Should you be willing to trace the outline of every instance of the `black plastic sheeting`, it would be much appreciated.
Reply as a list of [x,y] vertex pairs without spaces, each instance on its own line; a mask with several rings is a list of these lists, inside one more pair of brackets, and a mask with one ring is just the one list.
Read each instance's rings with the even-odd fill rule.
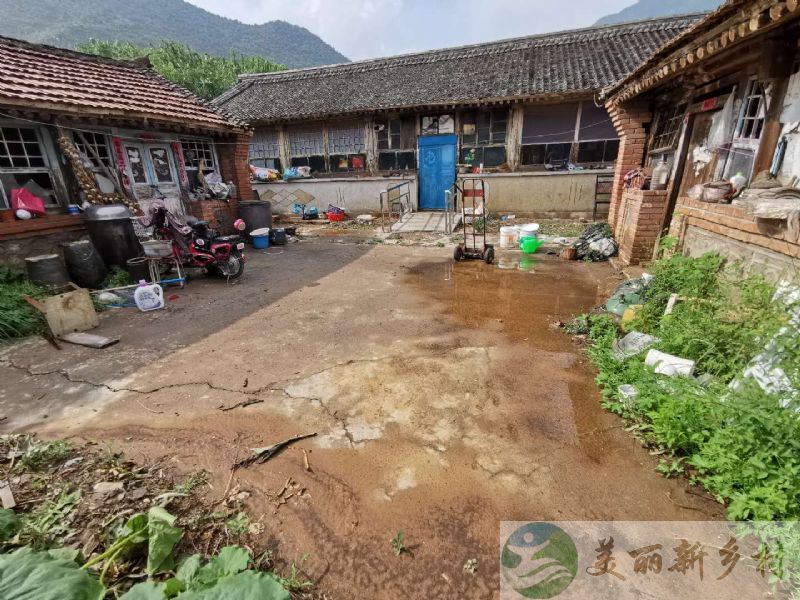
[[80,287],[94,289],[99,289],[102,283],[108,275],[108,271],[102,258],[93,244],[86,240],[63,245],[63,250],[66,266],[71,280]]

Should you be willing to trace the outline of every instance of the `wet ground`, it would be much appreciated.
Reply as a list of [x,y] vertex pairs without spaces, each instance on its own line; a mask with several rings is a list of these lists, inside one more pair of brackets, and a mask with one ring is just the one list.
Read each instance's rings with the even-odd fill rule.
[[[6,429],[29,428],[46,434],[108,440],[134,457],[169,455],[183,470],[207,469],[220,496],[229,481],[252,492],[250,510],[284,559],[310,553],[306,569],[330,598],[497,598],[500,520],[697,520],[720,516],[719,507],[687,492],[684,482],[663,479],[653,471],[656,463],[615,417],[601,410],[591,368],[574,342],[552,324],[598,305],[613,279],[609,265],[564,262],[546,255],[510,270],[477,262],[452,263],[452,248],[368,245],[346,236],[308,241],[253,255],[245,280],[234,286],[212,281],[193,281],[165,313],[143,315],[129,309],[104,317],[97,333],[121,335],[121,344],[103,351],[66,346],[60,353],[39,340],[18,345],[3,354],[0,409]],[[247,456],[250,449],[306,433],[316,433],[266,463],[231,473],[231,465]],[[395,556],[388,541],[401,529],[414,555]],[[304,492],[281,504],[273,499],[290,477]],[[480,565],[475,576],[463,571],[464,562],[475,557]]]

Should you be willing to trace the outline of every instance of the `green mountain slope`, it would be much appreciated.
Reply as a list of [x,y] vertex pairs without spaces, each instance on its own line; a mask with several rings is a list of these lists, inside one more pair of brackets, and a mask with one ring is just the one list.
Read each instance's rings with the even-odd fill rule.
[[671,0],[667,3],[662,0],[640,0],[616,13],[605,16],[597,21],[595,25],[604,25],[634,21],[657,17],[689,13],[709,11],[714,9],[721,4],[723,0]]
[[181,0],[0,0],[0,35],[69,48],[90,38],[130,41],[140,46],[160,43],[164,39],[180,41],[195,50],[225,56],[232,49],[245,55],[259,55],[292,68],[347,62],[347,58],[306,29],[281,21],[273,21],[259,25],[250,25],[215,15]]

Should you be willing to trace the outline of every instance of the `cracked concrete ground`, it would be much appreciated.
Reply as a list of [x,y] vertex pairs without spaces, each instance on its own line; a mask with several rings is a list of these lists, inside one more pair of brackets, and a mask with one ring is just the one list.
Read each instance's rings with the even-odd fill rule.
[[[313,240],[252,255],[245,280],[234,286],[203,280],[193,281],[166,312],[141,314],[132,309],[104,316],[98,333],[121,336],[120,344],[102,351],[68,346],[59,352],[35,339],[5,349],[0,356],[0,409],[6,430],[32,429],[46,435],[109,441],[134,457],[170,455],[183,470],[207,469],[220,495],[229,479],[231,465],[247,456],[249,449],[313,431],[318,436],[299,442],[267,463],[234,472],[234,482],[252,492],[250,509],[282,556],[290,559],[309,551],[308,572],[331,598],[497,598],[500,520],[691,520],[719,517],[719,507],[688,493],[682,482],[660,478],[653,470],[656,463],[613,416],[601,410],[591,368],[570,339],[550,324],[598,304],[611,278],[609,265],[567,263],[544,256],[530,272],[506,271],[477,262],[453,264],[448,248],[368,246],[346,237]],[[290,476],[309,491],[277,508],[270,498]],[[388,540],[402,529],[415,557],[394,557]],[[472,557],[481,564],[475,577],[461,568]],[[302,449],[308,452],[311,471],[305,469]]]

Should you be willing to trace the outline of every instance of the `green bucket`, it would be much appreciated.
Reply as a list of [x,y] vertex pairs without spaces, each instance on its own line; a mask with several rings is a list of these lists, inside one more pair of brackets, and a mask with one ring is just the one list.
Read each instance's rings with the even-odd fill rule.
[[531,254],[535,253],[538,248],[542,245],[542,241],[535,237],[529,237],[528,236],[520,238],[520,248],[522,252],[527,254]]

